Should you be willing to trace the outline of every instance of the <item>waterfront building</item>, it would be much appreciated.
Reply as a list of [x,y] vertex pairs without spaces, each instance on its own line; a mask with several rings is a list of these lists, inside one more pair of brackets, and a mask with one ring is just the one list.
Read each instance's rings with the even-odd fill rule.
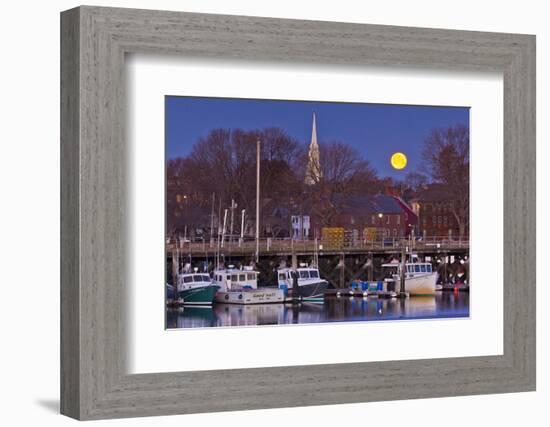
[[[458,237],[460,234],[460,228],[457,219],[453,212],[453,206],[454,200],[448,190],[441,184],[429,184],[422,187],[411,200],[411,206],[413,210],[419,218],[419,234],[428,237],[440,236],[441,237]],[[464,235],[468,235],[468,225],[466,224]]]
[[350,197],[342,208],[340,214],[339,213],[333,222],[344,228],[348,235],[357,238],[358,235],[365,241],[377,240],[408,237],[414,230],[417,224],[417,218],[414,212],[404,201],[397,197],[383,194],[371,195],[368,194],[360,196]]

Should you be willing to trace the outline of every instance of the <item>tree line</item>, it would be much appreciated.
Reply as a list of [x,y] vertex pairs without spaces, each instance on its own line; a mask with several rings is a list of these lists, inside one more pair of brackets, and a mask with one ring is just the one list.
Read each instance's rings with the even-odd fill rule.
[[[256,130],[228,129],[217,128],[197,140],[188,156],[170,159],[167,164],[167,182],[177,182],[178,192],[184,192],[187,203],[173,203],[173,195],[168,195],[167,225],[169,231],[184,228],[209,228],[212,210],[216,217],[234,200],[239,210],[246,209],[248,219],[253,217],[255,211],[256,185],[256,142],[261,140],[261,220],[271,214],[272,207],[276,206],[294,214],[309,214],[319,225],[332,226],[341,209],[351,197],[381,192],[388,181],[379,178],[371,164],[359,150],[341,141],[320,142],[319,180],[312,185],[306,184],[305,176],[308,159],[308,144],[301,143],[281,128],[269,128]],[[430,182],[437,182],[446,186],[452,199],[457,222],[463,225],[467,223],[469,199],[469,144],[468,129],[464,126],[459,125],[446,129],[435,129],[425,140],[423,152],[423,163],[421,171],[409,173],[402,184],[410,189]]]

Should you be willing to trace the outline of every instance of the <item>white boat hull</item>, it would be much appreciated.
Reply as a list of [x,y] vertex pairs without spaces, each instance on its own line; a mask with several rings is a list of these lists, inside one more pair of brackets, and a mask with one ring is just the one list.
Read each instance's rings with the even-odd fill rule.
[[236,290],[222,291],[218,291],[215,298],[215,302],[219,303],[238,304],[254,304],[277,303],[283,303],[285,298],[283,290],[272,288],[260,288],[256,289]]
[[[435,295],[436,291],[436,284],[438,275],[434,271],[434,273],[423,274],[405,278],[405,291],[411,295]],[[399,290],[399,286],[400,280],[399,276],[395,275],[394,278],[396,285],[397,283],[396,290]]]

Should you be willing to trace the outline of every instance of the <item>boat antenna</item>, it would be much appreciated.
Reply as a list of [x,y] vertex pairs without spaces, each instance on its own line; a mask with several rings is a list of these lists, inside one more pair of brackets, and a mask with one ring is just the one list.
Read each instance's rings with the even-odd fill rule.
[[228,209],[225,209],[224,211],[224,215],[222,233],[222,237],[221,246],[223,249],[225,239],[226,227],[227,219]]
[[318,258],[318,248],[317,233],[315,229],[314,232],[314,255],[313,259],[314,267],[319,267]]
[[218,215],[217,240],[216,261],[216,267],[214,268],[218,269],[219,268],[220,260],[220,246],[221,226],[221,200],[222,198],[220,196],[219,201]]
[[210,233],[210,247],[214,246],[213,245],[213,239],[214,221],[215,201],[215,192],[213,192],[212,195],[212,207],[211,214]]
[[257,142],[256,165],[256,237],[256,245],[255,258],[257,264],[259,261],[259,241],[260,219],[260,152],[261,148],[260,141],[258,138]]

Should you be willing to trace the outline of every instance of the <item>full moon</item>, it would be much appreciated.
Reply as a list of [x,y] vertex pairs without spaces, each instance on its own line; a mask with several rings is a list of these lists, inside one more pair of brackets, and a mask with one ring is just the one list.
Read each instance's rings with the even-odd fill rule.
[[407,159],[406,155],[400,152],[395,152],[391,157],[391,164],[393,168],[397,170],[401,170],[405,168],[407,164]]

